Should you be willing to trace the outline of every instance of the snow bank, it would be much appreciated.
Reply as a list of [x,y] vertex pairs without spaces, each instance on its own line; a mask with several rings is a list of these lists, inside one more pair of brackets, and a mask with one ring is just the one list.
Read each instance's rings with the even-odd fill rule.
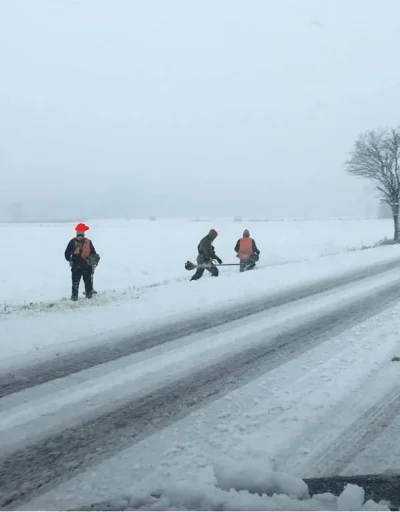
[[[308,496],[300,499],[282,493],[281,489],[287,487],[290,480],[292,487],[292,494],[296,494],[299,489],[307,486],[302,480],[286,475],[270,473],[270,477],[276,484],[275,493],[273,485],[269,483],[270,495],[264,493],[260,495],[253,492],[254,484],[248,481],[250,489],[246,489],[246,475],[240,484],[241,490],[225,490],[214,486],[203,484],[185,484],[173,485],[163,489],[155,489],[139,493],[134,496],[120,496],[112,500],[96,504],[89,507],[84,507],[83,510],[207,510],[261,510],[315,510],[319,511],[354,510],[390,510],[389,505],[382,501],[378,503],[371,500],[365,501],[365,493],[363,489],[355,485],[348,484],[341,495],[337,497],[330,493],[318,494],[311,498]],[[234,485],[238,483],[235,476]],[[237,476],[241,473],[237,471]]]
[[140,490],[131,495],[118,496],[113,499],[83,507],[78,510],[228,510],[341,510],[390,510],[389,503],[382,501],[378,503],[371,500],[365,500],[365,490],[356,485],[347,484],[342,493],[338,496],[329,493],[310,495],[307,484],[301,479],[287,474],[273,471],[261,456],[256,455],[254,460],[240,461],[233,458],[227,458],[214,466],[214,484],[199,479],[198,483],[182,480],[178,483],[173,480],[160,487],[156,486]]
[[[277,493],[272,496],[263,495],[259,496],[245,490],[239,491],[226,491],[216,488],[202,486],[191,488],[180,486],[170,488],[160,493],[158,499],[154,493],[147,502],[143,503],[144,499],[125,502],[128,506],[123,510],[135,510],[139,509],[154,510],[319,510],[391,510],[385,502],[376,503],[371,500],[364,502],[364,490],[354,485],[347,485],[342,494],[338,497],[328,493],[319,495],[315,495],[311,498],[301,500],[293,498],[287,495]],[[124,504],[120,501],[119,505]]]

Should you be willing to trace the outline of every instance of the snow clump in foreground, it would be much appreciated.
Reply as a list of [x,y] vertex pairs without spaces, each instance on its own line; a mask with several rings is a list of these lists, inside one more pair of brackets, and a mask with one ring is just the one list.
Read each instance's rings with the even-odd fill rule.
[[303,480],[284,473],[275,472],[268,468],[264,468],[258,463],[246,463],[238,465],[229,465],[221,464],[214,466],[215,484],[204,483],[183,482],[164,485],[162,489],[158,488],[149,489],[131,496],[121,496],[109,501],[95,504],[84,509],[109,510],[226,510],[317,510],[347,510],[351,511],[368,510],[390,510],[388,503],[384,502],[376,503],[371,500],[365,502],[365,491],[357,485],[348,484],[339,498],[329,493],[315,495],[311,498],[306,484]]
[[371,511],[390,510],[389,505],[384,502],[376,503],[371,500],[364,502],[364,490],[356,485],[348,484],[341,495],[337,497],[329,493],[321,494],[302,500],[293,498],[288,495],[275,493],[272,496],[253,494],[248,491],[237,491],[233,490],[227,491],[206,484],[178,484],[164,489],[141,493],[134,496],[122,496],[104,503],[98,503],[94,506],[84,509],[103,510],[191,510],[200,511],[218,510],[222,511],[237,510],[296,510],[337,511],[347,510],[352,511],[367,510]]

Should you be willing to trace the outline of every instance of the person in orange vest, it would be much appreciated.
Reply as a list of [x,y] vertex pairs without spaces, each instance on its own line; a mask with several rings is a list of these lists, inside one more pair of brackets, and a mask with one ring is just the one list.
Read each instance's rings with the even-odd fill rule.
[[81,278],[83,278],[85,289],[86,298],[91,300],[93,293],[93,282],[92,278],[93,268],[93,259],[97,261],[96,265],[100,258],[95,249],[92,242],[85,236],[85,232],[90,228],[84,224],[81,223],[76,226],[76,237],[69,242],[65,251],[65,259],[69,262],[71,267],[72,287],[72,291],[71,300],[76,301],[78,300],[79,287]]
[[250,232],[246,229],[243,233],[243,237],[237,241],[236,245],[234,249],[240,261],[240,272],[253,269],[256,265],[256,263],[259,259],[260,252],[257,246],[255,241],[250,236]]

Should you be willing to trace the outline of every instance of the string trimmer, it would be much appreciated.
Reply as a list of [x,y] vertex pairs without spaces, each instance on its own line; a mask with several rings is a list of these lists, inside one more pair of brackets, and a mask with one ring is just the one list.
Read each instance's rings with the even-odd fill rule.
[[188,260],[185,264],[185,269],[189,271],[193,270],[197,268],[210,268],[214,266],[216,267],[227,266],[237,266],[241,265],[239,263],[225,264],[224,263],[220,264],[212,264],[208,263],[197,265],[189,261]]

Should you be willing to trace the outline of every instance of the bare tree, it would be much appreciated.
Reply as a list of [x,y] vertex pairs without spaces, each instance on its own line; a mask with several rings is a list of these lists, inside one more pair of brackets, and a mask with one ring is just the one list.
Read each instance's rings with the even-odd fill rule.
[[387,219],[392,218],[392,213],[391,209],[388,204],[382,201],[380,201],[378,207],[378,218],[383,219]]
[[391,129],[388,128],[376,131],[369,131],[360,135],[354,146],[349,159],[346,163],[346,169],[349,174],[358,177],[366,178],[374,181],[379,192],[381,201],[389,205],[392,213],[394,224],[394,242],[400,242],[399,216],[400,180],[400,128]]

